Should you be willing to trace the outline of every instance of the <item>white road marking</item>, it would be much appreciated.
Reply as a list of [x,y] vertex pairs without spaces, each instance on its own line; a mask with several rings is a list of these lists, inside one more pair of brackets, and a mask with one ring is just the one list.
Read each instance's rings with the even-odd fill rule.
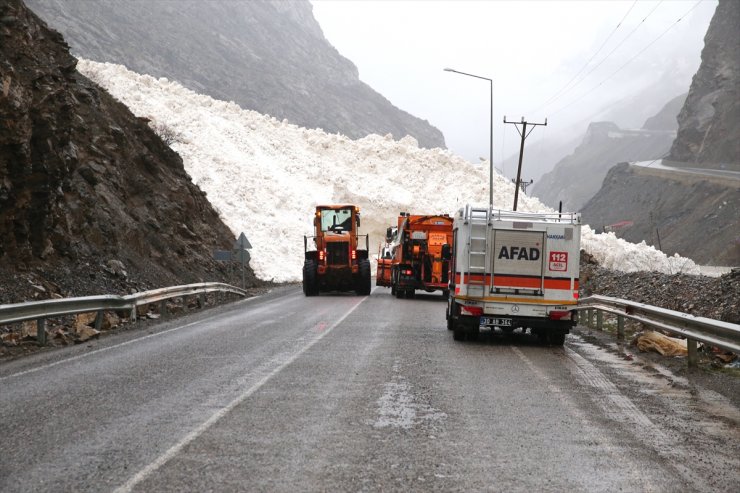
[[651,431],[654,435],[653,439],[659,439],[665,443],[666,438],[646,415],[639,410],[631,400],[620,392],[618,388],[601,373],[593,364],[571,349],[566,348],[565,352],[569,359],[575,364],[581,379],[589,386],[596,389],[606,399],[598,399],[597,402],[609,417],[618,421],[631,421],[643,432]]
[[693,484],[692,489],[701,490],[706,486],[702,478],[698,477],[688,464],[682,462],[687,455],[679,453],[682,444],[670,438],[646,415],[610,381],[590,362],[582,356],[574,351],[566,348],[565,352],[567,356],[575,365],[571,372],[597,391],[593,401],[602,408],[605,414],[615,421],[630,423],[635,431],[634,437],[672,465],[674,470],[680,475],[686,485]]
[[[97,354],[103,352],[122,347],[154,337],[156,337],[202,323],[212,318],[219,316],[221,314],[211,316],[199,321],[176,327],[152,334],[137,338],[111,346],[98,349],[50,363],[26,370],[0,377],[0,381],[13,378],[40,371]],[[251,301],[260,298],[262,294],[242,301]]]
[[[639,477],[632,471],[640,471],[639,467],[631,465],[634,463],[631,457],[615,447],[610,439],[596,427],[588,416],[558,387],[553,383],[551,378],[549,377],[541,370],[518,348],[512,346],[511,349],[529,368],[535,375],[539,379],[545,383],[549,391],[553,393],[570,414],[576,418],[583,426],[584,435],[589,436],[591,441],[599,444],[600,448],[613,458],[614,461],[626,465],[633,484],[638,484],[641,482],[646,491],[657,491],[654,484],[647,478],[643,477]],[[565,351],[573,352],[566,348]]]
[[115,490],[114,493],[127,493],[174,457],[186,446],[201,435],[222,418],[253,394],[272,378],[303,354],[340,324],[370,296],[365,296],[328,328],[315,336],[302,348],[292,355],[280,362],[276,361],[278,365],[263,377],[200,425],[194,429],[183,438],[155,460],[142,469],[124,484]]

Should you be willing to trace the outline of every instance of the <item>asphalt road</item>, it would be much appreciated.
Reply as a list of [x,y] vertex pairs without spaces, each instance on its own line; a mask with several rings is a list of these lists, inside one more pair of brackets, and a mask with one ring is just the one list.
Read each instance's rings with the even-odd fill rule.
[[593,345],[577,334],[569,334],[564,348],[541,346],[535,338],[482,334],[480,342],[455,343],[444,321],[445,304],[437,293],[398,301],[385,288],[376,288],[370,297],[337,294],[305,299],[299,288],[285,288],[261,297],[204,311],[148,329],[122,332],[93,343],[36,355],[0,365],[0,491],[544,491],[736,491],[740,481],[740,410],[729,400],[655,364],[622,357],[618,349]]

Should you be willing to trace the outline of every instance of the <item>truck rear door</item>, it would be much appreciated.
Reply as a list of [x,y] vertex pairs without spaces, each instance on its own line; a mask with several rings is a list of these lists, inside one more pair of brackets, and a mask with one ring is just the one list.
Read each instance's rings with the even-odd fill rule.
[[531,231],[501,230],[497,229],[493,231],[494,237],[493,245],[492,292],[507,292],[513,290],[520,293],[543,294],[543,263],[544,231]]

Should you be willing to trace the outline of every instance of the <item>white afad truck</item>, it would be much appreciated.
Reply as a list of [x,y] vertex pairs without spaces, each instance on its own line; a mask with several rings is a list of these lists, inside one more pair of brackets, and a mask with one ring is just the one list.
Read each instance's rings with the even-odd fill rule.
[[442,253],[450,258],[450,293],[447,310],[448,329],[454,331],[454,340],[476,339],[482,326],[510,333],[517,329],[528,330],[543,341],[553,345],[563,345],[566,335],[575,324],[578,295],[581,217],[579,213],[526,213],[468,206],[457,211],[453,225],[453,244]]

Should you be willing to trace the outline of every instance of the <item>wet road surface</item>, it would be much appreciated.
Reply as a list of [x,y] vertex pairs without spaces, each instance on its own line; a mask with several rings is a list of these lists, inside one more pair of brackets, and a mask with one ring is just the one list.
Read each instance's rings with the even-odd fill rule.
[[564,348],[543,346],[534,338],[483,333],[477,342],[455,343],[444,321],[445,303],[438,293],[397,300],[385,288],[376,288],[371,296],[329,295],[306,299],[298,288],[284,288],[259,298],[215,308],[148,329],[117,334],[88,345],[40,354],[0,365],[0,491],[565,491],[733,491],[740,482],[740,410],[727,399],[640,358],[628,361],[571,333]]

